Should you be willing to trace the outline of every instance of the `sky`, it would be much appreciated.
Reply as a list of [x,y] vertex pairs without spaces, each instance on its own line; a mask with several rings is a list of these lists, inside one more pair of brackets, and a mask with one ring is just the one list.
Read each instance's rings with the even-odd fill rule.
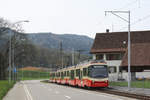
[[[71,34],[86,35],[90,37],[94,38],[96,33],[102,33],[106,31],[106,29],[109,29],[111,33],[112,32],[124,31],[128,31],[127,27],[128,23],[108,12],[106,16],[105,15],[105,11],[126,11],[130,10],[131,12],[131,31],[148,30],[150,30],[150,0],[0,0],[0,17],[2,17],[14,23],[21,20],[28,20],[31,22],[27,23],[22,23],[23,29],[24,29],[26,33],[53,32],[51,33],[62,34]],[[118,13],[118,15],[128,20],[128,14],[126,13]]]

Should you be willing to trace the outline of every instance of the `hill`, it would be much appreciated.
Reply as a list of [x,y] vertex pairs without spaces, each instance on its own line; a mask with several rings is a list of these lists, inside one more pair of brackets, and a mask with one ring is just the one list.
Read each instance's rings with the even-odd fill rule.
[[69,51],[73,49],[76,50],[85,50],[88,54],[93,43],[93,39],[83,35],[67,34],[60,35],[51,33],[31,33],[33,34],[29,34],[27,35],[29,40],[33,42],[33,44],[44,47],[45,48],[55,48],[59,49],[60,47],[60,42],[62,42],[62,46],[63,50],[67,50]]

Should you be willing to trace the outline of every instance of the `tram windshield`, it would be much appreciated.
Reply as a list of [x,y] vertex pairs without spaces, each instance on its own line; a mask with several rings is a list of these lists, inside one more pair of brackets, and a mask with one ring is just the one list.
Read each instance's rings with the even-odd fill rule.
[[94,65],[89,67],[89,72],[88,72],[90,77],[95,78],[104,78],[108,77],[108,71],[107,66],[103,65]]

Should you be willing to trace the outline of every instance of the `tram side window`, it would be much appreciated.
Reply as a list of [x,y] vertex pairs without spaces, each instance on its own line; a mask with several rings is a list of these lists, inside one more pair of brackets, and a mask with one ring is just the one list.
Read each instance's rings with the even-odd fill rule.
[[74,79],[74,70],[71,70],[71,79]]
[[57,73],[57,77],[59,77],[59,73]]
[[63,80],[63,72],[61,72],[61,77]]
[[87,68],[83,68],[83,76],[87,76]]
[[90,69],[91,71],[90,67],[88,67],[87,76],[90,77]]
[[69,71],[67,71],[67,76],[69,76]]
[[60,71],[58,74],[58,77],[60,77]]
[[54,77],[56,77],[56,73],[54,73]]
[[56,73],[56,77],[58,77],[58,73]]
[[54,78],[54,73],[50,74],[52,75],[52,78]]
[[80,69],[77,69],[76,72],[76,76],[79,76],[80,74]]
[[64,76],[66,76],[66,70],[64,73]]

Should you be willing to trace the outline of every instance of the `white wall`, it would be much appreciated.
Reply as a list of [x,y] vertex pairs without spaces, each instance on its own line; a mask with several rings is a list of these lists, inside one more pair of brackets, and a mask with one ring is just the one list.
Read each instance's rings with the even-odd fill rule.
[[93,60],[96,60],[96,54],[93,54]]
[[112,60],[110,61],[106,61],[108,66],[116,66],[117,70],[117,72],[115,73],[110,73],[109,76],[109,81],[117,81],[119,77],[119,67],[121,63],[121,60]]
[[136,72],[136,78],[150,78],[150,71],[148,72]]
[[112,60],[110,61],[106,60],[108,66],[120,66],[121,62],[121,60]]

